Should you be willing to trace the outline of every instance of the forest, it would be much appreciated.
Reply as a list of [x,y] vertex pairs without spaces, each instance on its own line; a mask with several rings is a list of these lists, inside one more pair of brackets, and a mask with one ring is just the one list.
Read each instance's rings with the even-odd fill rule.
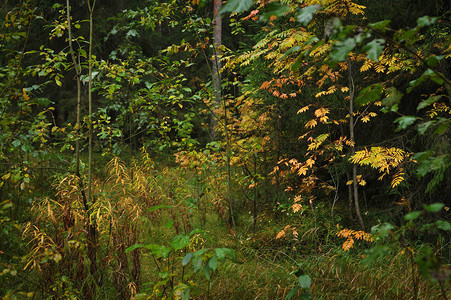
[[184,0],[4,0],[0,7],[0,296],[4,299],[428,299],[451,299],[451,78],[450,1],[442,0]]

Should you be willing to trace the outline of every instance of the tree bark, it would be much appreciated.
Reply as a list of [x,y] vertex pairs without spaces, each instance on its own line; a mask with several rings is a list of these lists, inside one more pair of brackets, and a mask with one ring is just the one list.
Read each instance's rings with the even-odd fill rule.
[[[349,111],[350,117],[349,122],[350,138],[352,142],[350,149],[351,156],[355,155],[355,150],[354,117],[353,115],[354,111],[353,103],[354,101],[355,88],[353,79],[352,74],[351,63],[349,58],[347,62],[348,68],[348,75],[350,95],[349,104]],[[361,226],[362,230],[365,230],[364,222],[360,210],[358,189],[357,174],[357,165],[353,164],[352,172],[353,186],[353,191],[354,203],[357,217]]]
[[[220,60],[221,56],[222,34],[222,18],[220,12],[222,5],[222,0],[214,0],[214,7],[213,12],[214,16],[213,39],[213,49],[212,72],[212,79],[213,101],[213,106],[218,108],[221,103],[221,98],[222,94],[221,89],[221,76],[220,72],[221,68],[221,64]],[[213,140],[217,139],[217,134],[215,128],[217,124],[217,118],[212,114],[211,121],[211,135]]]

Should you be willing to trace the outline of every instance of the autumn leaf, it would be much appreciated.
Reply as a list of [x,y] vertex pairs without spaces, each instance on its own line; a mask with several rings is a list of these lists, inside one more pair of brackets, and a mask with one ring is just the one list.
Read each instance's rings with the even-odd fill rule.
[[297,114],[302,113],[308,110],[309,110],[310,105],[308,105],[301,108],[301,109],[297,111]]
[[306,129],[307,128],[312,128],[316,126],[317,125],[317,121],[313,119],[309,121],[305,124]]
[[286,231],[282,230],[276,235],[276,239],[279,239],[285,235],[285,232]]
[[298,203],[294,203],[296,204],[293,204],[291,208],[293,209],[293,213],[294,211],[295,213],[300,210],[302,209],[302,205]]

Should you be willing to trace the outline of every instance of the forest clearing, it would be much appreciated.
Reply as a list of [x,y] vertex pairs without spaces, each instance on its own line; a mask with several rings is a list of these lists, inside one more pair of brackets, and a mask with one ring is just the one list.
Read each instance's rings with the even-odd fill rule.
[[6,0],[0,7],[0,294],[3,299],[445,299],[451,298],[451,129],[451,45],[450,1],[374,0],[129,0]]

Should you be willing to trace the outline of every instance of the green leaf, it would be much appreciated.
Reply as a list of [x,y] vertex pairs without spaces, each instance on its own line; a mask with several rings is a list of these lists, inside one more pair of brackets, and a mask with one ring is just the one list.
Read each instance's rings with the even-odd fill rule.
[[303,275],[298,278],[299,284],[301,288],[306,289],[310,288],[311,284],[311,279],[309,275]]
[[410,82],[410,86],[407,90],[407,91],[409,94],[412,90],[423,82],[428,79],[432,80],[441,85],[442,84],[444,83],[443,79],[439,76],[445,76],[441,73],[435,72],[433,70],[429,69],[427,69],[420,77]]
[[[449,119],[447,119],[439,118],[440,122],[438,122],[438,127],[434,131],[433,135],[440,135],[445,134],[443,133],[449,129],[451,124],[449,123]],[[444,123],[443,120],[446,120]],[[447,120],[448,122],[448,123],[446,122]]]
[[202,262],[203,262],[201,257],[197,256],[199,257],[194,257],[192,261],[194,272],[195,273],[196,273],[200,270],[202,266]]
[[417,19],[417,27],[419,28],[427,26],[429,26],[435,23],[438,18],[436,17],[435,17],[424,16]]
[[208,261],[208,265],[211,270],[215,271],[217,269],[218,263],[218,257],[215,255],[213,255]]
[[144,245],[140,244],[135,244],[129,247],[125,250],[126,253],[130,252],[138,248],[146,247]]
[[420,211],[414,211],[412,212],[411,212],[405,215],[404,218],[407,221],[411,221],[416,219],[423,213]]
[[279,17],[284,15],[289,11],[289,7],[286,5],[282,4],[278,1],[273,1],[275,2],[270,2],[266,4],[262,12],[262,20],[269,20],[271,16],[274,16]]
[[284,59],[285,58],[289,55],[300,50],[302,48],[298,45],[296,46],[295,46],[286,51],[282,56],[278,59],[279,61]]
[[149,211],[147,212],[151,212],[164,208],[171,208],[171,206],[167,205],[156,205],[158,206],[153,206],[147,209]]
[[312,298],[312,294],[308,291],[303,291],[300,297],[300,300],[311,300]]
[[174,248],[175,251],[185,248],[189,244],[190,240],[189,236],[185,235],[178,235],[174,237],[170,243],[170,246]]
[[405,129],[414,123],[417,119],[416,117],[412,116],[402,116],[404,117],[400,117],[396,119],[395,119],[394,123],[398,123],[399,124],[397,130],[403,130]]
[[384,99],[383,98],[382,103],[388,110],[389,111],[396,111],[399,104],[403,96],[403,94],[394,87],[389,87],[391,88],[387,89],[388,96]]
[[161,258],[159,257],[166,258],[172,250],[172,248],[166,247],[162,245],[152,244],[148,244],[144,246],[144,247],[150,250],[152,254],[156,256],[156,258]]
[[220,13],[230,12],[233,13],[245,11],[249,9],[253,4],[253,0],[228,0],[226,4],[224,5],[220,11]]
[[441,60],[446,56],[444,55],[439,56],[433,55],[426,60],[427,66],[432,67],[437,67],[439,64],[440,60]]
[[439,100],[439,99],[443,97],[443,95],[435,95],[437,96],[432,96],[425,100],[424,100],[418,105],[417,110],[418,111],[428,106],[433,103],[434,103]]
[[203,254],[207,252],[207,249],[201,249],[199,250],[194,253],[194,254],[195,257],[199,257],[203,255]]
[[373,226],[371,229],[371,233],[383,238],[387,237],[390,232],[396,227],[391,224],[386,222],[385,223],[378,225]]
[[189,253],[187,254],[186,254],[182,261],[182,265],[185,266],[188,264],[192,257],[193,257],[194,253]]
[[368,25],[369,27],[374,29],[377,30],[384,32],[386,31],[389,24],[390,24],[391,20],[384,20],[379,22],[373,23]]
[[290,290],[290,292],[286,295],[285,300],[289,300],[290,299],[294,296],[295,296],[297,292],[298,292],[300,288],[299,286],[295,286],[294,288]]
[[225,258],[226,257],[237,263],[239,262],[235,259],[233,250],[228,248],[215,248],[216,255],[217,255],[219,260],[221,260]]
[[383,39],[375,39],[367,44],[361,49],[369,54],[367,54],[367,57],[370,59],[377,62],[384,48],[385,40]]
[[212,271],[208,265],[209,264],[205,264],[204,268],[203,269],[204,276],[205,276],[208,281],[211,281],[211,275]]
[[330,55],[331,59],[337,61],[344,61],[347,57],[349,52],[353,50],[356,44],[356,42],[354,38],[347,38],[346,40],[337,42],[333,47],[331,52]]
[[427,205],[423,205],[424,209],[428,212],[437,212],[441,210],[445,205],[442,203],[432,203],[434,204]]
[[316,4],[317,5],[311,5],[306,7],[302,9],[301,10],[300,14],[297,17],[298,22],[305,26],[306,25],[310,23],[313,18],[314,14],[322,8],[320,5]]
[[440,229],[446,231],[450,231],[451,229],[451,224],[449,222],[441,220],[437,220],[435,223],[435,224],[439,230]]
[[221,260],[224,259],[226,254],[224,250],[224,248],[215,248],[215,251],[216,255],[220,261]]
[[360,106],[365,105],[371,102],[373,102],[380,99],[383,89],[382,85],[378,84],[373,84],[369,86],[368,86],[362,90],[360,92],[358,96],[355,100],[356,105]]
[[300,67],[302,63],[304,60],[304,56],[302,55],[292,64],[291,69],[293,72],[297,71]]
[[422,123],[418,124],[418,132],[422,135],[424,135],[427,130],[430,126],[435,124],[437,122],[433,121],[429,121]]
[[21,142],[20,140],[14,140],[11,144],[16,148],[20,146]]

